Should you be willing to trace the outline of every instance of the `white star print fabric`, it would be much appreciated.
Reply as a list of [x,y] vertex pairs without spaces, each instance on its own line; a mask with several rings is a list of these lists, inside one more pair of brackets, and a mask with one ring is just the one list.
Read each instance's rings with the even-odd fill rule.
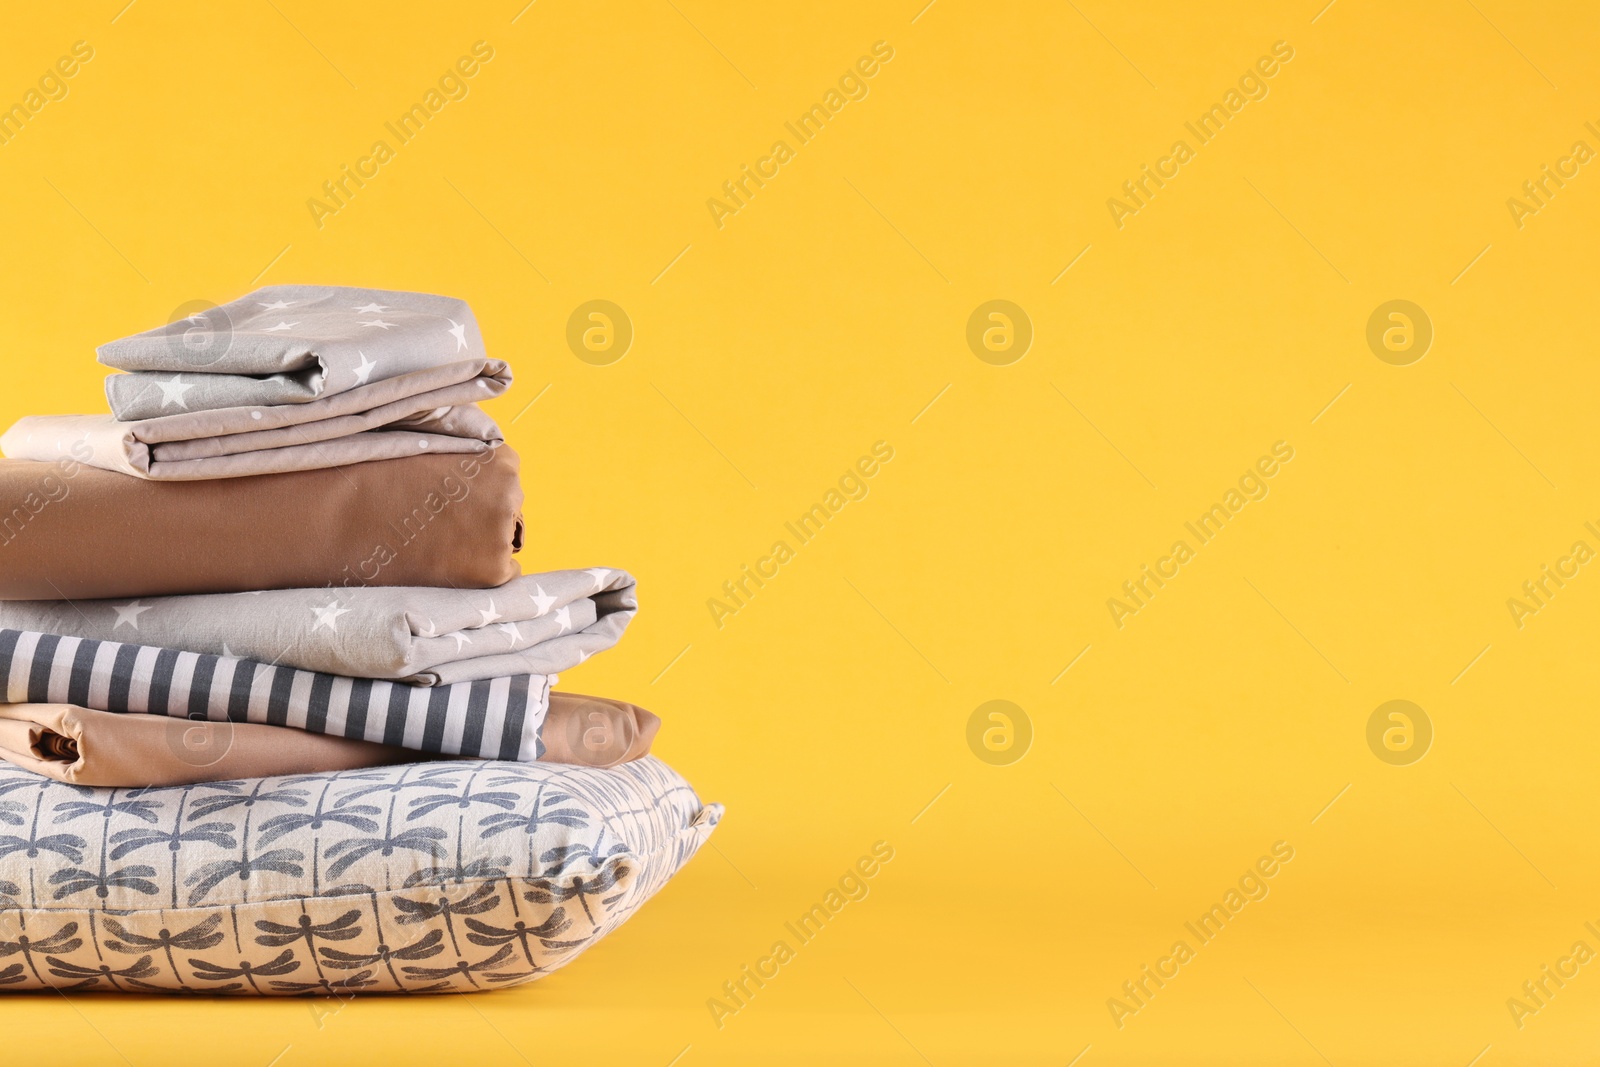
[[491,589],[400,587],[325,588],[93,601],[0,601],[0,627],[98,641],[135,642],[351,677],[389,680],[419,686],[448,685],[515,675],[549,675],[566,670],[615,645],[637,612],[634,577],[619,569],[595,568],[526,575]]
[[485,361],[485,346],[470,307],[462,300],[438,295],[345,287],[286,285],[261,289],[228,303],[99,347],[101,364],[132,373],[107,377],[107,396],[116,419],[129,423],[187,411],[304,403],[412,372],[462,361]]
[[270,287],[165,326],[100,346],[100,362],[129,372],[110,376],[105,384],[112,415],[37,416],[20,419],[0,440],[8,458],[50,461],[87,445],[91,465],[152,480],[202,480],[319,469],[428,453],[480,453],[503,442],[500,430],[476,403],[504,394],[513,379],[507,363],[487,358],[475,319],[464,301],[442,296],[355,288],[295,285]]

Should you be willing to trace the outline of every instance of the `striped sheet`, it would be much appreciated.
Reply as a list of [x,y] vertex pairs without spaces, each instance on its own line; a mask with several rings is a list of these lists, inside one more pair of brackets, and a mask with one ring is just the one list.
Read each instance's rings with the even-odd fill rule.
[[428,687],[319,673],[222,656],[0,628],[0,700],[9,703],[66,703],[109,712],[157,714],[201,720],[263,723],[400,746],[425,752],[533,762],[545,751],[540,737],[553,676],[527,674]]

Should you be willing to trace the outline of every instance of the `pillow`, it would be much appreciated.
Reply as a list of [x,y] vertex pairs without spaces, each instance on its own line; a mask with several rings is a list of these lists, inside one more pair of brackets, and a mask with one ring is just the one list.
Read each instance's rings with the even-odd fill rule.
[[448,761],[155,788],[109,789],[69,785],[0,764],[0,990],[147,991],[247,995],[464,992],[512,986],[541,976],[567,963],[628,918],[691,858],[722,817],[720,805],[703,805],[686,781],[657,758],[648,757],[612,769],[491,761]]

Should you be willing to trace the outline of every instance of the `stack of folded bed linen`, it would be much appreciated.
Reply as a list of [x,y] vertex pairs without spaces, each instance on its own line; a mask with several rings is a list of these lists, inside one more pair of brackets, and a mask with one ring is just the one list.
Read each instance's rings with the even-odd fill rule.
[[260,994],[473,991],[525,982],[565,964],[631,915],[695,854],[722,814],[649,751],[660,720],[627,702],[553,691],[559,673],[616,644],[638,608],[631,575],[606,567],[522,575],[514,558],[524,538],[517,457],[476,402],[505,392],[511,370],[487,355],[471,309],[451,297],[350,288],[281,285],[101,348],[111,415],[24,417],[0,441],[0,988]]

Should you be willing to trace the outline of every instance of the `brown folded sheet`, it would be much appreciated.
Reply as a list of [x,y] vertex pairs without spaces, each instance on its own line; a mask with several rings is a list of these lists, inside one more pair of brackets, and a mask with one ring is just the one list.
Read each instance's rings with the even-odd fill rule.
[[0,599],[91,599],[357,585],[492,588],[520,574],[512,554],[521,548],[519,459],[508,446],[479,455],[421,455],[329,469],[204,481],[160,483],[98,469],[67,453],[53,462],[0,459]]
[[[130,788],[333,771],[424,761],[430,758],[412,750],[278,726],[244,723],[212,723],[164,716],[108,713],[65,704],[0,704],[0,760],[72,785]],[[606,768],[646,756],[661,724],[658,716],[624,702],[567,693],[552,693],[545,731],[546,751],[540,762],[577,764]]]

